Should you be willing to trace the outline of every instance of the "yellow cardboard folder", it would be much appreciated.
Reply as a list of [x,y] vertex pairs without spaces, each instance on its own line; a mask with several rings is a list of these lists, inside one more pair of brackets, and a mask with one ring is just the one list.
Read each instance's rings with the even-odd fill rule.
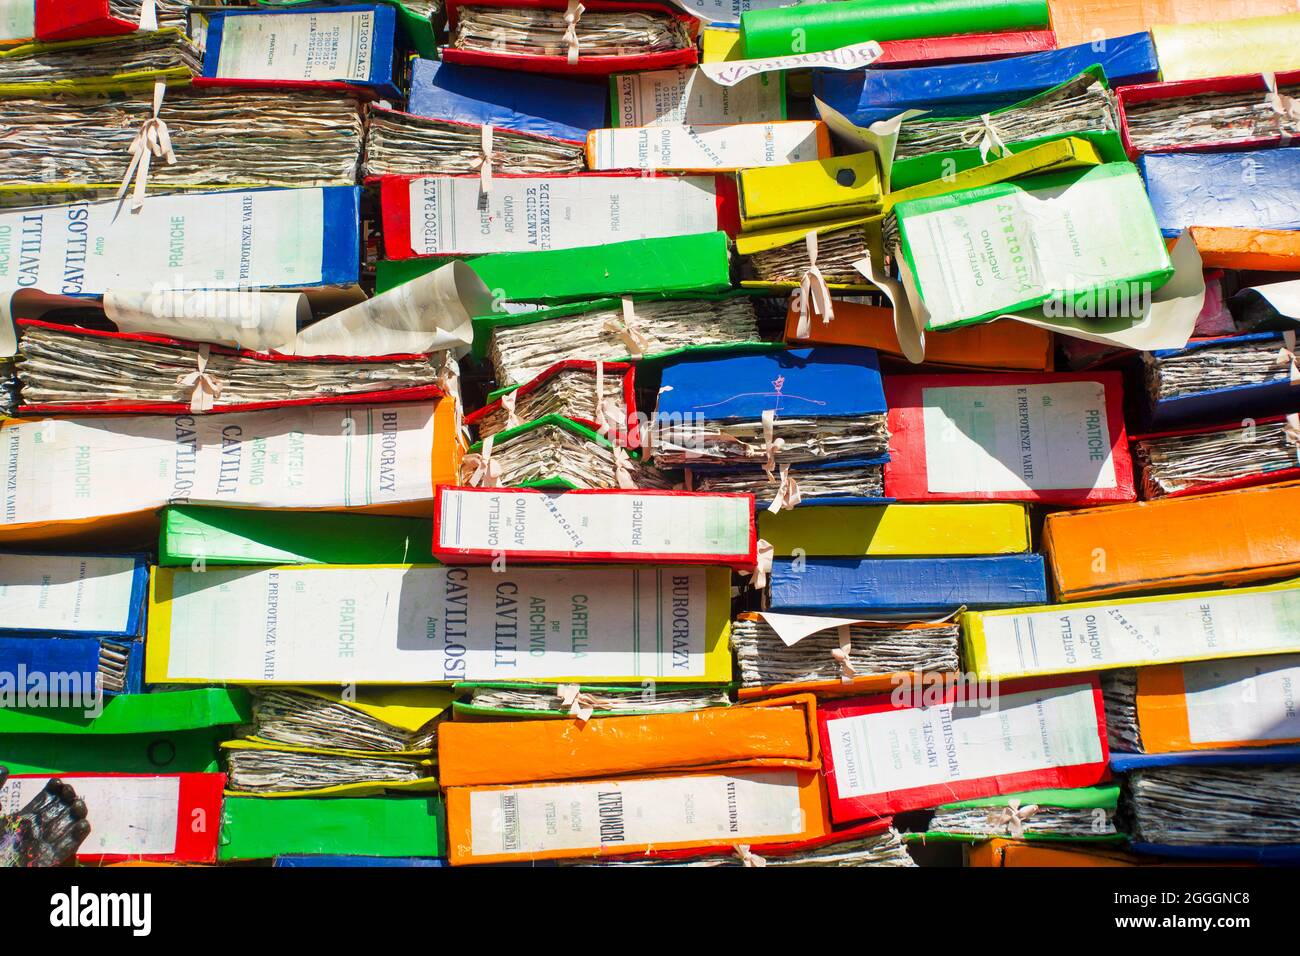
[[417,765],[429,775],[416,780],[385,779],[380,770],[376,769],[373,779],[318,788],[276,791],[246,791],[227,788],[226,794],[248,797],[281,798],[330,796],[367,796],[381,794],[387,791],[436,791],[439,783],[433,773],[435,765],[429,751],[400,751],[378,752],[343,749],[306,747],[253,738],[223,742],[220,746],[224,754],[250,751],[273,752],[343,758],[360,762],[384,760],[399,760]]
[[851,155],[785,165],[741,170],[738,175],[741,224],[744,232],[797,223],[870,216],[879,212],[882,200],[882,183],[879,163],[874,153],[863,152]]
[[966,665],[984,680],[1007,679],[1226,658],[1236,658],[1300,652],[1300,579],[1253,587],[1206,591],[1177,591],[1173,593],[965,613],[962,620]]
[[789,557],[798,549],[808,556],[864,557],[959,556],[1024,553],[1032,550],[1028,510],[1020,503],[976,503],[968,504],[900,504],[804,508],[774,513],[763,511],[759,517],[759,535],[773,546],[776,557]]
[[284,685],[398,685],[511,680],[578,682],[726,682],[730,680],[731,571],[727,568],[635,566],[473,568],[392,564],[384,565],[302,565],[152,569],[145,671],[150,683],[226,683]]

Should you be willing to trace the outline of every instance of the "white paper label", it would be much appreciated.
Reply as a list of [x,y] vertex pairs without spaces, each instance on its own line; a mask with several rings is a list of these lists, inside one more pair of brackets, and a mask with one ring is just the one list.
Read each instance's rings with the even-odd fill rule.
[[709,596],[705,569],[699,568],[512,569],[500,574],[489,568],[418,567],[289,567],[270,570],[212,569],[174,573],[168,679],[300,683],[410,683],[431,681],[578,678],[635,679],[645,677],[701,678],[704,674],[706,613]]
[[374,40],[374,12],[316,12],[308,14],[236,15],[223,17],[217,75],[223,78],[270,80],[366,80],[370,79]]
[[493,551],[553,552],[578,554],[689,555],[741,558],[749,556],[753,509],[749,499],[704,495],[642,495],[634,493],[584,494],[443,490],[438,542],[442,548]]
[[0,41],[13,40],[30,40],[35,34],[35,0],[0,0]]
[[1233,743],[1251,741],[1300,739],[1300,715],[1297,711],[1297,691],[1300,687],[1300,656],[1286,655],[1273,657],[1220,660],[1183,665],[1183,672],[1190,741],[1197,744]]
[[923,388],[922,395],[927,482],[928,491],[951,493],[987,493],[1061,489],[1111,489],[1117,486],[1111,446],[1104,385],[1093,380],[1039,384]]
[[133,605],[133,586],[135,579],[135,560],[127,557],[86,557],[62,555],[0,554],[0,627],[16,630],[98,633],[126,633]]
[[66,295],[101,295],[111,287],[127,289],[181,288],[298,287],[321,283],[324,244],[323,189],[309,188],[147,197],[139,213],[124,209],[114,222],[116,203],[82,203],[0,212],[0,289],[31,288]]
[[412,249],[419,255],[529,251],[573,248],[630,240],[668,237],[714,231],[719,228],[715,181],[713,177],[666,178],[572,176],[543,178],[496,177],[484,208],[479,208],[480,184],[476,177],[431,177],[410,182],[410,237]]
[[680,776],[554,784],[497,790],[470,791],[471,848],[474,855],[526,854],[561,850],[618,852],[619,847],[694,842],[706,844],[800,835],[805,829],[795,771],[784,770],[723,775]]
[[858,69],[868,66],[883,54],[882,48],[873,40],[829,51],[810,53],[800,53],[766,58],[703,63],[699,68],[713,83],[730,87],[766,73],[799,69],[826,69],[845,70]]
[[717,126],[666,126],[593,130],[595,169],[729,170],[777,165],[819,159],[818,140],[819,122],[794,122]]
[[[175,852],[180,804],[180,778],[175,776],[141,777],[77,777],[66,778],[86,805],[91,832],[76,853],[80,857],[107,855],[142,856],[168,855]],[[40,793],[51,778],[24,778],[10,778],[0,789],[0,816],[17,812]]]
[[171,502],[285,508],[351,507],[428,499],[432,494],[433,405],[349,406],[294,407],[257,412],[198,415],[49,419],[9,424],[0,433],[7,477],[1,525],[70,520],[153,510]]
[[910,708],[829,720],[827,725],[838,796],[843,799],[1038,770],[1096,763],[1103,759],[1092,685],[1077,685],[999,696],[991,706],[942,704],[927,708]]
[[1048,610],[1024,613],[994,613],[981,615],[988,662],[981,669],[981,676],[1008,676],[1123,667],[1188,660],[1300,650],[1300,588],[1283,591],[1240,593],[1081,607],[1062,606]]
[[614,79],[614,106],[619,127],[698,125],[720,125],[776,122],[784,119],[782,84],[778,77],[760,75],[742,81],[733,86],[719,86],[697,68],[617,75]]
[[[1082,180],[1065,189],[1014,192],[943,209],[905,216],[906,246],[933,328],[1042,301],[1055,289],[1084,293],[1099,286],[1168,267],[1168,255],[1153,221],[1140,178],[1135,174]],[[1096,296],[1090,306],[1089,316],[1118,314],[1127,303],[1115,302],[1113,310],[1107,296]],[[1141,314],[1143,303],[1134,301],[1134,314]]]

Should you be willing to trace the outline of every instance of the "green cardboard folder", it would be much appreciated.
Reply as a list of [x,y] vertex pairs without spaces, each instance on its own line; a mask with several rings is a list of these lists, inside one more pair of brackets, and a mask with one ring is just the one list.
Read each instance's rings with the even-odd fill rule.
[[[985,163],[977,146],[966,149],[935,152],[913,157],[896,159],[891,168],[891,190],[897,192],[912,186],[940,179],[953,174],[977,167]],[[1007,142],[1007,148],[1012,153],[1020,153],[1047,142],[1068,138],[1083,139],[1095,147],[1105,163],[1127,162],[1128,158],[1118,132],[1098,130],[1056,134],[1019,141]]]
[[0,762],[13,773],[105,772],[132,773],[212,772],[218,770],[217,743],[236,735],[235,726],[251,720],[251,704],[247,691],[239,688],[207,688],[192,690],[114,696],[106,700],[98,717],[88,717],[83,709],[13,708],[0,709]]
[[[500,301],[529,302],[557,302],[642,293],[718,292],[731,288],[728,237],[723,231],[674,237],[626,241],[595,247],[493,254],[463,259]],[[448,257],[425,257],[403,260],[381,260],[376,267],[376,293],[381,293],[425,274],[452,260]]]
[[[992,810],[1006,807],[1011,799],[1016,799],[1022,807],[1034,804],[1043,807],[1086,810],[1097,809],[1115,812],[1121,788],[1114,784],[1076,788],[1049,789],[961,801],[938,807],[936,812],[985,808]],[[1031,842],[1065,842],[1114,843],[1127,841],[1125,833],[1098,834],[1085,836],[1027,831],[1019,838]],[[909,841],[974,843],[990,838],[986,836],[930,830],[924,833],[911,833],[904,835]]]
[[1000,315],[1054,303],[1114,303],[1137,310],[1175,271],[1138,170],[1128,162],[1109,164],[901,202],[895,208],[902,254],[928,312],[926,329],[936,331],[987,321]]
[[[501,312],[474,317],[472,355],[476,362],[486,361],[492,333],[497,328],[528,325],[585,313],[620,309],[621,300],[617,298],[601,298],[544,307],[526,312]],[[641,366],[692,356],[701,356],[713,353],[768,351],[779,351],[786,347],[784,342],[749,341],[699,344],[662,352],[654,352],[644,355],[638,361]],[[765,294],[760,291],[740,290],[726,293],[703,293],[690,296],[693,301],[719,301],[734,297],[758,298]],[[687,298],[679,294],[656,296],[649,295],[632,297],[636,303],[648,301]],[[504,388],[493,393],[494,397],[499,397]]]
[[294,512],[184,505],[166,507],[162,513],[158,563],[162,566],[191,566],[199,560],[214,565],[349,564],[437,563],[431,556],[432,520],[413,518],[321,512]]
[[746,11],[740,15],[740,33],[743,57],[749,59],[828,51],[869,40],[884,41],[1047,28],[1050,19],[1047,0],[842,0],[835,2]]
[[219,861],[263,859],[292,854],[369,856],[388,857],[437,857],[446,855],[444,807],[439,797],[394,796],[355,798],[336,797],[271,799],[227,795],[223,800],[218,855]]

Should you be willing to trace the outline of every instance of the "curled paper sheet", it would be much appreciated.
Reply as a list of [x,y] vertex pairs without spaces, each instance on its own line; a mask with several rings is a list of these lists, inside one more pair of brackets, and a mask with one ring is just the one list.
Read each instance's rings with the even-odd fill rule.
[[715,83],[730,87],[757,75],[774,71],[817,68],[822,69],[848,70],[866,67],[883,55],[883,49],[873,40],[819,53],[808,53],[756,59],[736,60],[700,64],[699,70]]
[[883,191],[888,194],[890,187],[890,177],[900,128],[904,122],[926,114],[927,110],[913,109],[907,110],[887,120],[878,121],[865,128],[860,127],[815,96],[813,100],[818,115],[841,145],[852,151],[863,151],[875,153],[880,163]]
[[464,262],[456,261],[318,322],[298,335],[295,354],[302,356],[416,354],[449,349],[458,357],[465,354],[473,340],[472,316],[487,314],[492,310],[492,295],[481,279]]
[[[899,620],[879,619],[862,619],[807,615],[765,611],[757,613],[773,630],[787,646],[793,646],[805,638],[820,632],[856,624],[896,627]],[[962,607],[947,614],[916,622],[931,624],[944,624],[959,618],[966,608]]]
[[[1008,319],[1088,341],[1145,351],[1183,348],[1191,337],[1206,294],[1201,258],[1189,234],[1185,231],[1170,254],[1175,273],[1164,285],[1154,291],[1141,315],[1104,318],[1051,314],[1055,310],[1043,308],[994,316],[989,321]],[[866,258],[854,263],[855,268],[885,294],[894,310],[895,328],[903,354],[914,364],[924,361],[927,313],[904,257],[896,254],[900,275],[898,280],[890,279],[879,265]]]
[[312,314],[307,297],[300,293],[284,293],[241,290],[185,291],[168,289],[148,291],[110,289],[104,294],[103,307],[107,316],[122,332],[156,334],[262,352],[276,351],[293,355],[297,329],[311,320]]
[[1300,279],[1249,287],[1241,290],[1233,297],[1234,301],[1244,301],[1251,305],[1260,304],[1274,312],[1280,318],[1300,322]]

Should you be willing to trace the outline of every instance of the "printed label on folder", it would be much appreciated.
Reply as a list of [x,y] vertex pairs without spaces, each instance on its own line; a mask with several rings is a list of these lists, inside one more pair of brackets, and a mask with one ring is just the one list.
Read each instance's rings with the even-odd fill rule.
[[594,161],[592,168],[600,170],[635,169],[693,170],[698,169],[726,170],[800,162],[821,158],[817,122],[792,122],[722,126],[669,126],[595,130],[591,135],[589,153]]
[[1300,649],[1300,589],[1242,594],[1227,593],[1170,600],[1107,604],[1076,608],[1065,605],[1048,610],[1010,614],[988,614],[981,617],[987,658],[980,675],[1042,674],[1078,670],[1089,670]]
[[307,188],[148,197],[140,211],[114,217],[117,203],[78,203],[0,212],[0,250],[9,249],[9,255],[0,253],[0,288],[31,288],[64,295],[99,295],[111,288],[149,290],[161,284],[180,288],[299,287],[322,282],[324,190]]
[[19,630],[105,633],[126,633],[130,623],[136,564],[131,557],[3,554],[0,558],[0,629]]
[[[76,852],[79,857],[102,856],[168,855],[176,851],[181,779],[175,776],[105,777],[78,776],[71,780],[78,797],[85,802],[91,832]],[[13,777],[0,787],[0,815],[15,813],[41,792],[50,778]],[[209,823],[215,828],[217,820]]]
[[[1082,294],[1129,276],[1158,271],[1168,266],[1168,256],[1150,224],[1149,202],[1137,176],[1112,176],[1090,180],[1085,178],[1058,192],[1019,190],[905,217],[906,244],[933,328],[1043,300],[1055,289]],[[1099,294],[1081,304],[1080,316],[1106,315],[1110,307],[1109,296]],[[1123,236],[1126,247],[1115,242],[1095,241],[1095,236]],[[1125,296],[1116,296],[1115,306],[1127,305]]]
[[[704,674],[707,571],[701,568],[514,569],[501,574],[487,568],[317,566],[263,570],[210,568],[205,572],[157,570],[159,577],[170,577],[170,645],[166,671],[168,678],[295,683],[408,683],[433,681],[573,678],[700,677]],[[151,615],[150,642],[160,625]]]
[[770,771],[760,773],[699,776],[678,776],[556,784],[497,790],[477,790],[470,792],[470,825],[472,852],[477,856],[538,853],[557,850],[594,850],[696,841],[740,842],[802,833],[804,823],[795,771]]
[[1183,672],[1190,742],[1197,744],[1249,741],[1290,740],[1300,738],[1300,714],[1297,710],[1297,694],[1300,689],[1300,657],[1289,655],[1270,658],[1244,658],[1213,661],[1184,665]]
[[374,15],[373,11],[333,12],[316,11],[309,14],[243,15],[223,17],[217,75],[224,78],[272,80],[366,80],[370,77],[374,38]]
[[453,550],[460,548],[488,552],[551,552],[653,556],[657,554],[741,558],[749,555],[753,507],[749,498],[705,495],[642,495],[634,493],[586,494],[543,494],[523,492],[443,489],[441,495],[438,548]]
[[1102,758],[1093,686],[1076,685],[1000,696],[995,707],[943,704],[926,708],[916,707],[829,720],[827,726],[838,795],[841,799],[949,784],[953,782],[1099,762]]
[[755,76],[731,86],[722,86],[712,81],[699,69],[686,69],[624,74],[614,77],[614,106],[619,127],[698,125],[716,125],[776,122],[785,118],[781,83],[777,77]]
[[1106,490],[1117,486],[1107,415],[1105,387],[1099,382],[1080,381],[1045,384],[926,388],[922,390],[927,484],[931,492],[1012,492],[1087,487]]
[[8,423],[0,432],[0,448],[8,477],[0,526],[124,514],[154,509],[169,503],[200,503],[265,507],[351,507],[428,498],[432,496],[433,405],[354,407],[335,405],[227,414],[52,419]]
[[23,40],[33,38],[35,31],[35,0],[0,0],[0,41],[11,40]]
[[496,177],[484,208],[479,207],[481,188],[478,178],[430,177],[410,182],[410,241],[416,255],[493,253],[573,248],[620,241],[666,237],[714,231],[718,228],[716,184],[713,176],[679,178],[601,177],[580,176],[537,178]]

